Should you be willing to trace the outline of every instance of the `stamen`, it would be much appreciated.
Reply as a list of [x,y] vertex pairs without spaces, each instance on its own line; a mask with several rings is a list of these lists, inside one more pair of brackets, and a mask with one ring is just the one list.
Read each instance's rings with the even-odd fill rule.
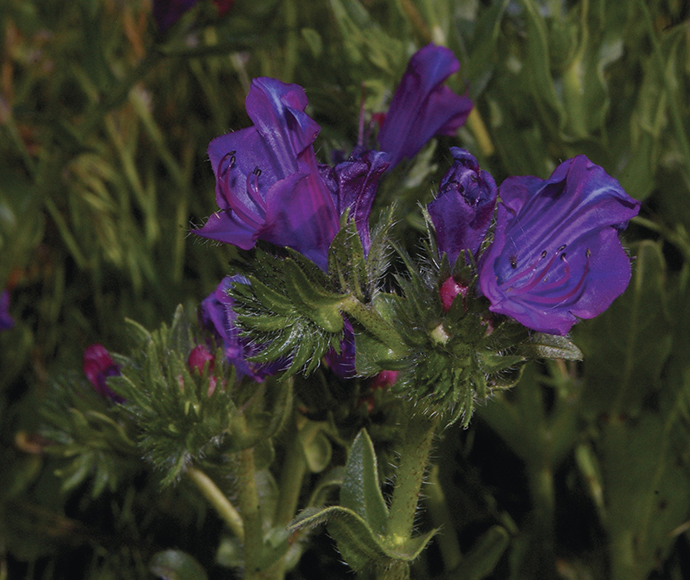
[[259,188],[258,179],[261,174],[261,170],[256,166],[251,174],[247,176],[247,192],[252,201],[257,205],[265,212],[267,208],[266,203],[261,194]]
[[[540,261],[547,256],[545,250],[539,258],[531,267],[516,275],[511,278],[506,279],[502,284],[502,286],[511,285],[506,291],[516,291],[514,290],[525,291],[530,289],[540,282],[539,281],[548,270],[553,263],[556,257],[556,253],[551,259],[536,278],[536,283],[532,277],[532,282],[528,282],[525,286],[520,287],[516,289],[514,284],[518,281],[526,277],[533,276],[538,267]],[[515,264],[517,267],[517,259],[515,256]]]
[[[236,159],[235,155],[237,151],[233,150],[225,154],[221,159],[218,164],[217,169],[217,173],[221,178],[225,178],[228,171],[234,166]],[[223,164],[229,157],[229,162],[227,166],[223,169]]]
[[[579,295],[589,271],[591,252],[588,248],[585,253],[586,257],[586,263],[581,277],[576,286],[565,295],[558,295],[550,297],[540,296],[531,297],[530,302],[541,304],[551,304],[553,305],[565,303],[575,296]],[[567,259],[563,259],[566,265],[566,274],[556,283],[552,283],[554,287],[567,283],[570,276],[570,270]],[[552,289],[550,284],[540,288],[540,291]]]

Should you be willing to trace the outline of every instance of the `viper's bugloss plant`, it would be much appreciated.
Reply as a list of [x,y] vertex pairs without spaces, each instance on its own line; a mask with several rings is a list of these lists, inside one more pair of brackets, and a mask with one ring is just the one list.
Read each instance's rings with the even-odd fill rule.
[[[60,462],[55,473],[75,497],[93,480],[93,496],[111,507],[113,530],[94,538],[93,576],[111,576],[117,565],[168,577],[205,579],[205,566],[232,568],[248,580],[341,576],[323,563],[338,559],[364,578],[387,580],[420,577],[555,577],[556,553],[565,575],[586,566],[561,552],[557,485],[588,492],[600,518],[591,536],[611,548],[611,580],[643,580],[681,536],[688,517],[687,431],[689,400],[686,327],[690,324],[687,227],[680,221],[637,216],[644,195],[654,195],[655,213],[683,212],[684,205],[661,191],[688,176],[656,182],[656,166],[681,167],[688,150],[681,122],[674,139],[656,139],[665,125],[687,114],[681,102],[665,111],[682,85],[681,32],[650,26],[650,43],[669,63],[641,62],[617,36],[634,20],[629,12],[592,47],[593,33],[571,34],[575,26],[602,25],[625,2],[588,12],[587,3],[570,2],[563,22],[554,8],[545,20],[533,3],[486,2],[455,12],[451,2],[403,2],[390,12],[382,3],[336,0],[323,3],[238,2],[236,15],[219,22],[210,0],[156,0],[122,9],[128,46],[116,45],[115,33],[95,26],[98,10],[77,9],[91,48],[64,69],[74,78],[54,101],[43,77],[12,86],[24,59],[36,57],[15,40],[41,30],[48,12],[29,31],[20,23],[32,15],[11,10],[7,36],[10,83],[0,99],[2,166],[21,165],[15,179],[0,179],[0,189],[19,192],[0,207],[0,248],[14,257],[0,272],[23,324],[0,335],[0,345],[25,354],[45,391],[43,440],[17,435],[0,460],[22,455],[22,467],[0,482],[0,545],[15,541],[4,516],[46,484],[33,474],[55,463],[32,461],[45,452]],[[31,306],[35,296],[53,293],[82,313],[97,308],[93,326],[119,353],[94,343],[84,351],[82,372],[45,382],[40,359],[46,340],[73,310]],[[476,468],[475,455],[505,476],[507,461],[481,441],[489,428],[524,465],[498,486],[525,493],[533,513],[517,518]],[[622,45],[637,75],[644,70],[646,94],[623,99],[635,111],[632,124],[612,97],[612,80],[623,76]],[[121,331],[103,311],[138,308],[154,328],[173,301],[182,303],[171,322],[151,331],[131,319]],[[129,263],[134,290],[120,302],[111,268]],[[82,268],[95,292],[74,292],[64,283]],[[193,216],[209,216],[191,235],[221,243],[184,245]],[[35,267],[16,263],[32,239],[43,261]],[[7,290],[0,294],[0,331],[12,327]],[[26,95],[33,95],[42,118],[38,132],[26,110]],[[14,227],[34,212],[45,217],[40,229]],[[325,548],[309,540],[322,524],[333,540]],[[101,524],[73,525],[58,526],[74,537]],[[18,372],[1,360],[0,387]],[[43,122],[69,101],[70,118]],[[16,391],[0,389],[0,415]],[[616,135],[607,130],[608,118],[627,121]],[[636,241],[647,228],[666,243]],[[63,513],[80,520],[83,501]],[[94,341],[81,315],[81,340]],[[65,241],[61,252],[45,251],[58,238]],[[632,454],[643,457],[644,467],[630,467]],[[634,495],[631,482],[643,481],[644,493]],[[213,0],[220,14],[234,3]],[[158,83],[180,77],[173,91]],[[433,542],[433,558],[418,557]],[[122,532],[124,548],[111,550]]]

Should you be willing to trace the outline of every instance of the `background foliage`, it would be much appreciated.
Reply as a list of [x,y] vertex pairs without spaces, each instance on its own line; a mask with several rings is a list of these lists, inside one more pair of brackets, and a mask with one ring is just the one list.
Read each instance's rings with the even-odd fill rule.
[[[457,426],[445,432],[435,454],[451,509],[444,527],[466,550],[491,525],[508,532],[497,549],[496,569],[459,577],[524,578],[689,578],[690,572],[690,185],[690,11],[682,0],[321,0],[241,0],[221,19],[212,3],[202,0],[166,35],[156,31],[147,0],[5,0],[0,9],[0,288],[9,288],[15,328],[0,335],[0,578],[146,578],[172,567],[196,575],[199,562],[211,577],[230,577],[231,545],[218,539],[222,525],[185,483],[161,489],[159,476],[138,464],[126,432],[104,435],[103,449],[76,466],[48,453],[39,435],[38,407],[103,432],[118,428],[97,415],[105,403],[71,379],[73,411],[49,406],[55,378],[80,368],[84,347],[97,341],[120,353],[129,350],[125,316],[151,329],[170,321],[179,302],[193,308],[221,280],[232,251],[188,237],[190,228],[215,210],[213,175],[204,151],[213,136],[249,125],[243,103],[251,77],[265,75],[304,85],[310,100],[310,113],[322,127],[318,154],[324,162],[356,143],[360,100],[368,113],[384,111],[411,53],[431,40],[449,46],[463,63],[450,85],[474,98],[477,108],[457,138],[442,138],[388,178],[376,201],[379,211],[397,201],[397,218],[412,231],[424,227],[416,204],[431,201],[436,183],[451,161],[446,146],[457,143],[469,149],[499,182],[510,174],[546,177],[560,161],[582,152],[619,179],[630,195],[644,201],[643,210],[624,235],[635,258],[632,286],[601,318],[576,325],[572,338],[586,355],[583,365],[560,362],[529,366],[519,385],[479,410],[466,431]],[[348,576],[329,540],[321,534],[292,573],[293,578]],[[436,539],[412,573],[431,578],[442,540]],[[371,416],[369,433],[382,452],[394,437]],[[167,548],[179,548],[194,557],[191,561]],[[72,440],[77,455],[85,441]]]

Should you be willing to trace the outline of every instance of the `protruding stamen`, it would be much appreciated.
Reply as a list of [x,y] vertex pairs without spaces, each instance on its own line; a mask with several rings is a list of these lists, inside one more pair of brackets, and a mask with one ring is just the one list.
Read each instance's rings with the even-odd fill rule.
[[[217,173],[219,177],[224,178],[227,176],[226,175],[234,165],[236,160],[235,153],[237,152],[234,150],[225,154],[221,159],[218,164],[217,169]],[[228,158],[229,160],[227,166],[223,169],[223,164]]]
[[[580,294],[590,267],[590,259],[592,254],[589,248],[585,251],[586,259],[586,263],[582,274],[578,282],[575,287],[565,294],[548,297],[546,296],[536,296],[530,298],[530,302],[542,304],[550,304],[552,305],[565,303],[572,298]],[[566,272],[563,277],[556,282],[543,286],[539,291],[547,291],[560,286],[566,285],[570,277],[570,270],[567,258],[562,258],[565,263]]]

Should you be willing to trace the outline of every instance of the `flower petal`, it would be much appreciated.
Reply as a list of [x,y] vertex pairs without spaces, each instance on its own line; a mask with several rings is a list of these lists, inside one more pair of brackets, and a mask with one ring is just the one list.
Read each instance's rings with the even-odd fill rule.
[[561,164],[547,181],[532,177],[516,177],[507,179],[500,187],[501,203],[498,210],[494,241],[480,263],[480,283],[483,294],[491,301],[491,310],[514,318],[526,326],[538,331],[564,335],[579,318],[592,318],[605,310],[626,288],[630,279],[630,262],[618,239],[618,233],[639,210],[639,202],[629,197],[614,178],[582,155]]
[[384,151],[391,153],[391,166],[395,166],[403,157],[412,158],[433,136],[441,134],[452,135],[466,120],[474,104],[469,98],[459,96],[441,84],[451,75],[459,70],[459,62],[448,48],[429,44],[413,55],[393,98],[379,134],[380,148]]
[[490,224],[497,198],[497,189],[493,178],[488,172],[480,170],[477,160],[464,149],[454,147],[450,149],[454,159],[453,167],[442,177],[438,197],[427,206],[436,230],[436,235],[440,251],[447,253],[450,263],[454,264],[462,250],[468,250],[476,255],[483,239]]
[[380,178],[390,166],[390,155],[380,151],[355,149],[348,160],[340,163],[330,171],[329,179],[336,201],[338,212],[341,216],[346,210],[350,209],[350,217],[354,219],[366,255],[370,246],[369,223],[369,217]]

